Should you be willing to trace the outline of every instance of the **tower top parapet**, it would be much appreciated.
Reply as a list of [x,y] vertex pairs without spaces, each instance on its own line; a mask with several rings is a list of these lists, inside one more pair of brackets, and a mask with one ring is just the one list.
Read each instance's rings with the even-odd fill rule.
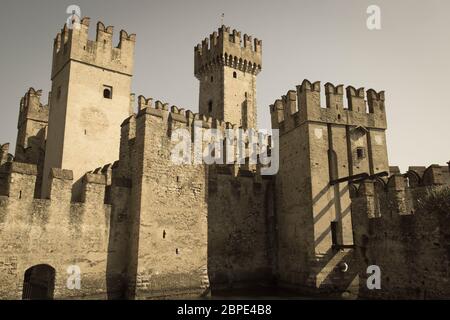
[[20,100],[20,108],[18,124],[18,128],[28,119],[41,122],[48,122],[49,110],[49,105],[47,104],[45,105],[41,103],[42,90],[36,90],[31,87]]
[[262,41],[256,38],[253,41],[252,36],[245,34],[241,37],[241,32],[236,30],[231,31],[230,27],[222,26],[208,37],[204,39],[201,44],[198,44],[195,48],[195,77],[200,78],[203,73],[215,66],[228,66],[249,73],[258,74],[262,68]]
[[[322,108],[320,91],[322,87],[320,82],[311,82],[305,79],[301,85],[297,86],[296,90],[291,90],[285,95],[281,99],[277,99],[270,107],[273,128],[281,130],[281,134],[307,121],[344,125],[384,130],[387,128],[385,106],[385,95],[384,91],[378,92],[370,88],[366,93],[364,88],[355,89],[353,86],[347,86],[345,90],[343,85],[334,85],[330,83],[325,84],[326,105]],[[344,98],[347,98],[347,107],[344,107]],[[347,96],[344,97],[344,90]]]
[[129,34],[123,30],[120,31],[120,39],[117,46],[113,46],[113,26],[106,27],[101,21],[97,23],[95,40],[89,40],[88,35],[89,32],[90,18],[84,17],[79,23],[75,23],[71,29],[65,24],[60,33],[57,34],[54,43],[52,74],[52,79],[58,74],[68,61],[72,60],[100,67],[105,69],[130,75],[132,75],[134,60],[134,53],[136,34]]

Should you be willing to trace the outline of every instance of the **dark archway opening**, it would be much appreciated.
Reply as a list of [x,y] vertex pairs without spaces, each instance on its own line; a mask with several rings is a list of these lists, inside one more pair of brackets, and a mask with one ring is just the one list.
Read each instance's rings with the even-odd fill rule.
[[55,269],[49,265],[41,264],[32,267],[26,270],[24,278],[23,292],[22,299],[25,300],[52,300],[54,295],[55,273]]

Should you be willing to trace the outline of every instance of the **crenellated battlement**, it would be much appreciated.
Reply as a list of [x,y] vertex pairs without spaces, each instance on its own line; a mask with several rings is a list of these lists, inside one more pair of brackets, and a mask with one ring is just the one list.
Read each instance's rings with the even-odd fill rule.
[[48,123],[49,111],[49,104],[45,104],[45,105],[41,102],[42,90],[36,90],[31,87],[20,100],[20,106],[18,124],[18,130],[21,126],[26,120],[32,120],[45,123]]
[[191,131],[195,122],[197,121],[201,122],[203,128],[208,128],[227,129],[236,128],[236,125],[222,120],[218,120],[203,114],[195,113],[191,111],[174,105],[170,106],[170,104],[157,100],[140,95],[138,98],[138,114],[129,118],[124,121],[123,125],[128,124],[131,118],[138,118],[145,114],[149,114],[163,119],[170,126],[172,122],[184,123],[187,129]]
[[236,30],[232,30],[228,27],[222,26],[215,32],[211,34],[209,38],[205,38],[202,43],[197,45],[194,50],[195,54],[195,64],[194,68],[196,77],[200,79],[201,75],[218,66],[228,66],[242,71],[247,73],[258,74],[262,68],[262,41],[257,39],[252,40],[252,37],[246,34],[242,37],[240,32]]
[[147,107],[151,107],[153,104],[153,98],[148,98],[148,99],[142,95],[141,94],[138,98],[138,109],[139,111]]
[[[34,198],[38,172],[37,165],[17,162],[9,162],[0,167],[0,175],[6,177],[3,188],[0,188],[1,196],[5,196],[19,203],[38,202],[42,202],[43,200]],[[107,167],[105,166],[105,170],[101,172],[89,172],[84,175],[82,181],[82,191],[80,204],[103,206],[105,203],[105,191],[108,179],[107,174]],[[58,205],[65,205],[70,206],[72,202],[72,196],[73,174],[71,170],[53,168],[50,173],[50,195],[47,200],[49,205],[54,202]]]
[[[238,129],[238,125],[211,117],[207,115],[199,113],[195,113],[190,110],[182,108],[157,100],[153,104],[154,98],[147,98],[142,95],[138,97],[138,109],[139,111],[136,117],[139,117],[144,114],[150,114],[165,119],[169,125],[173,121],[185,123],[186,127],[190,130],[192,129],[195,122],[201,122],[203,128],[218,129],[222,130],[229,129]],[[126,123],[130,122],[130,117],[123,122]]]
[[442,166],[434,164],[427,168],[425,167],[409,167],[409,169],[405,175],[408,180],[408,185],[412,187],[428,186],[433,185],[450,185],[450,169],[446,166]]
[[[133,153],[135,140],[138,135],[143,134],[148,126],[152,126],[150,132],[160,132],[162,136],[171,140],[176,129],[185,129],[189,135],[190,147],[193,152],[196,147],[196,141],[205,148],[208,145],[213,148],[216,144],[217,138],[223,139],[222,152],[230,152],[237,159],[242,155],[243,159],[236,164],[236,168],[234,168],[234,164],[220,165],[222,172],[229,172],[235,175],[244,175],[248,171],[258,174],[262,165],[250,164],[249,157],[255,152],[249,144],[251,134],[254,142],[258,139],[265,142],[269,148],[271,142],[270,135],[251,131],[238,131],[239,128],[234,124],[220,120],[176,106],[156,100],[153,104],[154,99],[140,95],[137,100],[138,102],[138,114],[130,116],[122,124],[122,132],[120,158],[120,169],[122,173],[132,174],[130,162]],[[202,129],[213,129],[218,130],[210,136]],[[171,144],[165,144],[166,151],[170,152]],[[173,143],[182,138],[177,134]],[[240,134],[243,134],[243,141],[238,140]],[[259,164],[259,154],[254,157]],[[151,121],[141,121],[145,117]],[[230,163],[224,156],[224,162]]]
[[36,164],[44,162],[44,153],[50,109],[51,93],[49,93],[48,104],[44,104],[41,102],[42,90],[35,90],[34,88],[30,88],[21,99],[20,104],[19,114],[17,127],[18,131],[17,135],[15,155],[15,161],[22,162]]
[[195,297],[228,288],[276,287],[337,294],[355,292],[361,297],[366,289],[366,265],[378,265],[382,271],[382,296],[405,286],[407,298],[420,286],[427,298],[436,287],[437,297],[448,297],[448,253],[450,234],[447,202],[450,183],[450,166],[412,167],[403,175],[398,167],[389,167],[386,132],[385,92],[306,80],[273,102],[270,108],[273,129],[273,136],[257,131],[256,76],[262,69],[262,41],[223,25],[194,48],[195,75],[199,80],[199,112],[130,92],[136,36],[121,29],[119,43],[113,43],[114,27],[97,22],[95,39],[89,39],[90,18],[84,18],[70,29],[66,24],[54,40],[51,92],[48,104],[41,102],[42,90],[29,89],[21,100],[15,157],[9,153],[9,144],[0,144],[0,241],[2,245],[0,297],[16,298],[23,286],[26,295],[32,288],[25,275],[43,264],[53,267],[57,275],[66,273],[68,266],[79,266],[83,273],[81,290],[68,290],[65,277],[55,277],[54,298],[150,298]]
[[[305,79],[302,84],[297,86],[297,90],[290,90],[281,99],[277,99],[270,107],[273,128],[278,128],[286,132],[307,121],[311,121],[356,126],[360,126],[371,128],[386,129],[385,99],[383,91],[377,93],[374,89],[367,90],[367,101],[364,88],[355,89],[352,85],[345,88],[346,96],[344,97],[344,86],[328,83],[324,85],[326,100],[326,105],[322,108],[320,95],[321,89],[320,81],[312,83]],[[344,98],[347,99],[347,108],[344,107]]]
[[361,182],[358,186],[350,185],[353,189],[351,209],[355,242],[355,247],[360,253],[364,263],[363,276],[368,265],[378,265],[384,274],[383,283],[383,292],[374,292],[363,287],[362,294],[366,297],[386,297],[391,298],[418,297],[417,284],[424,280],[421,284],[426,292],[427,296],[448,296],[448,262],[449,228],[448,205],[449,185],[444,180],[450,176],[447,166],[432,165],[427,168],[415,167],[418,171],[410,170],[405,174],[394,173],[386,180],[382,179],[368,180]]
[[85,17],[78,23],[74,23],[73,28],[68,28],[66,23],[59,34],[58,33],[54,41],[54,45],[52,75],[52,79],[57,75],[67,62],[71,60],[89,64],[113,71],[131,75],[133,71],[133,58],[136,38],[136,34],[128,34],[125,30],[121,30],[119,43],[115,47],[113,44],[113,26],[106,26],[101,22],[97,23],[95,41],[88,38],[90,22],[90,18]]
[[356,185],[352,185],[352,201],[359,207],[358,214],[363,215],[367,213],[368,218],[377,218],[385,216],[384,218],[389,219],[393,214],[404,215],[410,215],[416,213],[416,206],[420,204],[420,200],[427,188],[443,186],[445,185],[450,186],[446,181],[450,176],[447,166],[431,165],[420,174],[417,171],[411,170],[404,174],[397,173],[390,176],[387,180],[379,178],[372,180],[368,180]]
[[256,169],[248,164],[248,158],[245,165],[240,165],[236,164],[232,165],[213,165],[209,167],[208,174],[208,190],[210,196],[216,196],[220,188],[219,184],[224,184],[224,180],[227,180],[232,187],[231,188],[235,194],[240,194],[243,185],[249,185],[249,191],[253,194],[261,194],[264,190],[263,186],[272,179],[272,176],[265,176],[260,174],[260,165],[256,166]]
[[12,161],[13,157],[9,152],[10,143],[6,143],[4,144],[0,144],[0,166],[8,162]]

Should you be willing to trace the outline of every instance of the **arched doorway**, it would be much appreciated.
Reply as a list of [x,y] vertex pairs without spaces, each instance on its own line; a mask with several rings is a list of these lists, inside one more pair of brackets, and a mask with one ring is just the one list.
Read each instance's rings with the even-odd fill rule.
[[40,264],[32,267],[26,270],[24,278],[23,293],[22,299],[27,300],[49,300],[53,299],[55,278],[55,269],[51,266],[44,264]]

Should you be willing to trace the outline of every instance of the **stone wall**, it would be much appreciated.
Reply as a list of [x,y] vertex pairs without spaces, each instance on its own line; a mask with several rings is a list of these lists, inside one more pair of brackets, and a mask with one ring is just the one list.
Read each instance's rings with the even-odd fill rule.
[[233,172],[231,167],[224,167],[210,168],[208,194],[208,268],[212,290],[216,290],[247,287],[254,287],[270,284],[272,279],[274,251],[273,245],[270,241],[269,234],[273,233],[273,223],[270,219],[273,211],[273,196],[271,186],[271,177],[262,177],[250,171],[242,170]]
[[[18,163],[9,163],[5,169],[9,178],[7,192],[0,197],[0,243],[1,249],[0,296],[4,299],[21,299],[24,282],[24,274],[28,268],[38,265],[45,264],[55,268],[54,299],[79,298],[103,298],[107,297],[106,279],[109,275],[105,273],[108,254],[109,220],[111,207],[104,204],[105,176],[90,174],[86,175],[83,184],[83,203],[71,203],[72,172],[63,170],[52,169],[50,199],[33,199],[37,171],[35,166]],[[68,267],[74,265],[79,266],[81,273],[81,286],[79,290],[71,290],[67,287]]]
[[131,224],[130,253],[128,269],[129,289],[128,296],[138,298],[153,298],[178,295],[201,294],[203,271],[207,265],[207,230],[206,181],[206,171],[204,166],[182,165],[174,165],[171,160],[171,152],[173,145],[167,135],[168,131],[178,126],[186,126],[186,122],[180,122],[175,119],[165,110],[148,107],[141,110],[136,119],[135,163],[131,165],[136,171],[132,179],[132,190],[131,205],[132,211]]
[[[213,290],[239,286],[253,285],[268,281],[271,273],[268,255],[267,199],[272,195],[268,192],[269,179],[263,179],[248,167],[212,166],[204,164],[177,164],[172,161],[171,153],[178,141],[171,136],[176,129],[186,129],[192,139],[194,120],[204,128],[224,128],[225,123],[172,107],[157,101],[153,107],[150,99],[139,97],[139,115],[128,118],[122,126],[121,158],[116,171],[131,181],[132,186],[131,193],[130,236],[128,264],[128,297],[141,298],[155,298],[192,295],[197,296],[205,294],[209,284]],[[208,142],[203,140],[203,147]]]
[[352,248],[353,240],[350,193],[348,181],[337,183],[337,179],[344,179],[357,174],[374,174],[389,170],[385,137],[386,124],[383,92],[377,93],[373,90],[367,90],[368,108],[365,99],[365,92],[363,88],[357,90],[351,86],[346,87],[348,107],[344,109],[344,90],[342,85],[336,86],[329,83],[325,84],[326,105],[322,108],[320,93],[322,89],[319,82],[312,83],[306,80],[294,90],[290,90],[271,106],[272,127],[280,132],[280,170],[276,178],[276,211],[278,250],[278,281],[283,286],[329,290],[346,290],[352,282],[352,277],[338,271],[340,264],[354,260]]
[[[450,222],[448,214],[448,198],[447,209],[440,208],[436,201],[446,201],[443,197],[448,196],[448,186],[435,183],[430,184],[426,183],[414,187],[408,186],[406,177],[401,175],[393,175],[385,185],[382,179],[374,182],[368,181],[360,185],[357,195],[352,200],[352,205],[355,228],[355,243],[360,261],[360,297],[369,298],[398,299],[423,299],[444,298],[450,296],[450,288],[448,284],[450,280]],[[368,290],[366,284],[367,277],[366,268],[370,265],[378,265],[381,270],[381,290]],[[432,196],[441,194],[437,199]],[[435,175],[439,173],[440,169],[435,171]]]
[[[262,42],[223,26],[195,48],[194,74],[200,80],[199,115],[168,104],[138,96],[138,114],[133,114],[130,94],[135,37],[122,30],[119,45],[113,46],[113,27],[98,22],[95,41],[88,39],[90,18],[83,18],[78,28],[70,29],[66,26],[57,34],[54,45],[50,110],[39,102],[40,91],[30,89],[21,104],[16,159],[13,163],[6,143],[0,147],[0,299],[20,299],[27,289],[26,274],[32,267],[45,266],[55,271],[53,298],[59,299],[151,299],[200,297],[223,290],[275,286],[318,294],[326,291],[336,294],[353,290],[362,298],[450,298],[450,223],[447,210],[436,206],[433,195],[446,190],[444,185],[450,183],[447,167],[411,168],[405,176],[395,174],[387,181],[378,177],[355,184],[336,180],[359,174],[397,173],[396,168],[389,168],[385,132],[387,126],[384,93],[360,88],[338,86],[325,84],[326,106],[321,106],[321,85],[307,80],[271,105],[272,127],[280,130],[280,171],[275,177],[260,176],[261,167],[235,163],[231,165],[175,164],[171,153],[179,141],[171,141],[177,129],[187,129],[189,142],[194,142],[195,129],[256,128],[256,77],[262,68]],[[366,267],[375,264],[382,268],[382,289],[369,291],[366,286]],[[81,288],[70,289],[68,268],[75,266],[81,271]],[[50,123],[43,171],[41,148],[45,141],[47,117]],[[85,171],[112,162],[93,171]]]

